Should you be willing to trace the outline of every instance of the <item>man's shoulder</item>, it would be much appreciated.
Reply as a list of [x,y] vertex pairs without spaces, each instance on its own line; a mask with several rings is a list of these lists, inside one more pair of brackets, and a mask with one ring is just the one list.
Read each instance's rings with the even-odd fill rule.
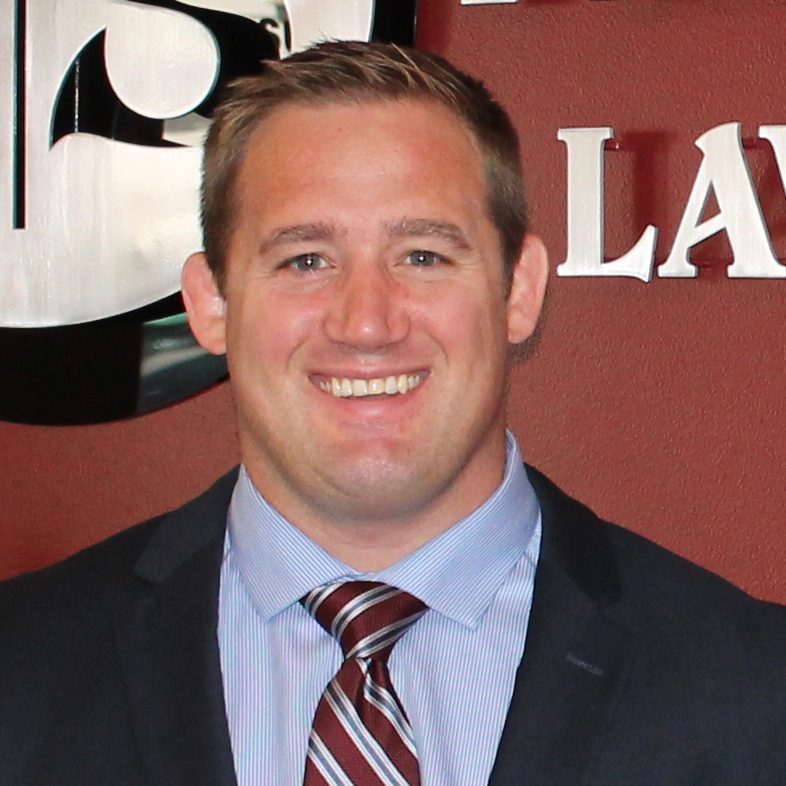
[[554,563],[627,627],[650,633],[657,629],[661,638],[686,639],[697,642],[732,641],[743,647],[746,641],[757,646],[766,640],[772,643],[773,635],[786,646],[786,607],[754,598],[727,580],[642,536],[619,525],[602,519],[582,503],[568,496],[538,471],[528,467],[528,473],[541,503],[544,526],[542,559]]
[[93,598],[99,589],[104,593],[108,587],[122,581],[129,573],[165,514],[153,518],[132,526],[100,542],[83,549],[56,563],[0,582],[0,607],[18,608],[18,603],[35,603],[39,596],[42,603],[63,602],[70,596],[80,595]]
[[619,565],[620,587],[620,608],[632,625],[660,631],[661,638],[684,638],[696,643],[703,641],[705,646],[713,640],[725,646],[733,643],[740,648],[769,648],[775,637],[786,647],[786,607],[754,597],[725,578],[661,546],[638,534],[610,522],[598,521],[606,533]]
[[5,627],[15,620],[41,623],[45,619],[86,620],[112,605],[113,599],[133,582],[150,573],[160,572],[162,561],[179,550],[195,549],[206,536],[206,519],[214,535],[221,533],[223,526],[220,510],[224,515],[236,474],[235,470],[222,477],[207,490],[178,508],[132,526],[53,565],[0,582],[0,616]]

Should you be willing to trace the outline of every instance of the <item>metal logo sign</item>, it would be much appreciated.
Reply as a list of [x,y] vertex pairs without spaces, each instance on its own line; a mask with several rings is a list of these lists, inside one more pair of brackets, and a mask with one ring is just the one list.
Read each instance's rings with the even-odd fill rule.
[[[218,90],[231,79],[257,70],[262,60],[279,58],[326,38],[412,42],[416,3],[397,0],[182,0],[0,0],[0,227],[0,357],[12,358],[12,368],[30,367],[21,403],[0,392],[0,418],[41,422],[89,421],[146,411],[190,393],[224,370],[195,349],[181,315],[178,295],[180,268],[187,255],[201,246],[198,218],[198,189],[202,143]],[[136,395],[135,404],[113,415],[96,410],[56,414],[19,412],[19,404],[29,400],[31,372],[39,383],[52,354],[75,351],[83,373],[95,344],[100,366],[103,341],[114,331],[128,332],[131,325],[140,374],[157,373],[154,395]],[[162,370],[171,366],[170,360],[180,365],[177,384],[162,393]],[[212,368],[187,383],[182,363],[205,362]],[[174,348],[175,354],[167,361],[155,353]],[[37,384],[34,396],[46,396],[46,385]],[[62,385],[61,373],[47,386]]]

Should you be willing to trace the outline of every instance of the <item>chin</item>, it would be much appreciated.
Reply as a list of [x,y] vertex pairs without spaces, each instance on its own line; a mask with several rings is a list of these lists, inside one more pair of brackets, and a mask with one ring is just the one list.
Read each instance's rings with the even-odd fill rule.
[[359,515],[375,518],[402,513],[411,508],[415,499],[421,496],[418,487],[423,484],[423,475],[416,470],[412,464],[393,462],[389,458],[384,460],[366,460],[349,466],[345,465],[342,472],[334,474],[332,484],[346,501],[348,514],[354,510]]

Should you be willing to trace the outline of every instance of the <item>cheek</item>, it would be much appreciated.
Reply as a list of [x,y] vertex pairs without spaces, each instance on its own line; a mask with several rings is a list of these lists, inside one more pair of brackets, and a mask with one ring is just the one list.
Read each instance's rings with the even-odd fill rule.
[[487,289],[463,288],[452,292],[444,292],[438,297],[434,298],[426,305],[418,309],[420,316],[435,335],[439,335],[441,342],[458,352],[490,354],[495,357],[499,354],[494,350],[499,346],[503,352],[507,349],[507,323],[504,299],[498,295],[492,296]]
[[[280,367],[286,364],[293,353],[314,332],[319,320],[319,309],[300,298],[275,297],[271,298],[247,298],[237,310],[228,312],[228,355],[233,352],[258,366]],[[264,372],[264,368],[256,370]]]

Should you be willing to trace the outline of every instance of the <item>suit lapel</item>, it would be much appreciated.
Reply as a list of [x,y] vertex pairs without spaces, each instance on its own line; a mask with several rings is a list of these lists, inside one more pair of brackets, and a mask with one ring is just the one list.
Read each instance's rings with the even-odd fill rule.
[[543,543],[538,567],[525,651],[489,786],[576,786],[584,782],[592,756],[597,753],[628,673],[642,644],[636,635],[606,612],[621,596],[617,567],[605,536],[588,510],[565,497],[543,477],[527,468],[541,504],[543,523]]
[[222,556],[226,513],[235,475],[223,478],[200,499],[164,518],[136,567],[136,583],[132,592],[119,603],[116,618],[118,657],[124,677],[135,735],[152,784],[165,783],[169,786],[236,786],[225,712],[216,628],[219,575]]

